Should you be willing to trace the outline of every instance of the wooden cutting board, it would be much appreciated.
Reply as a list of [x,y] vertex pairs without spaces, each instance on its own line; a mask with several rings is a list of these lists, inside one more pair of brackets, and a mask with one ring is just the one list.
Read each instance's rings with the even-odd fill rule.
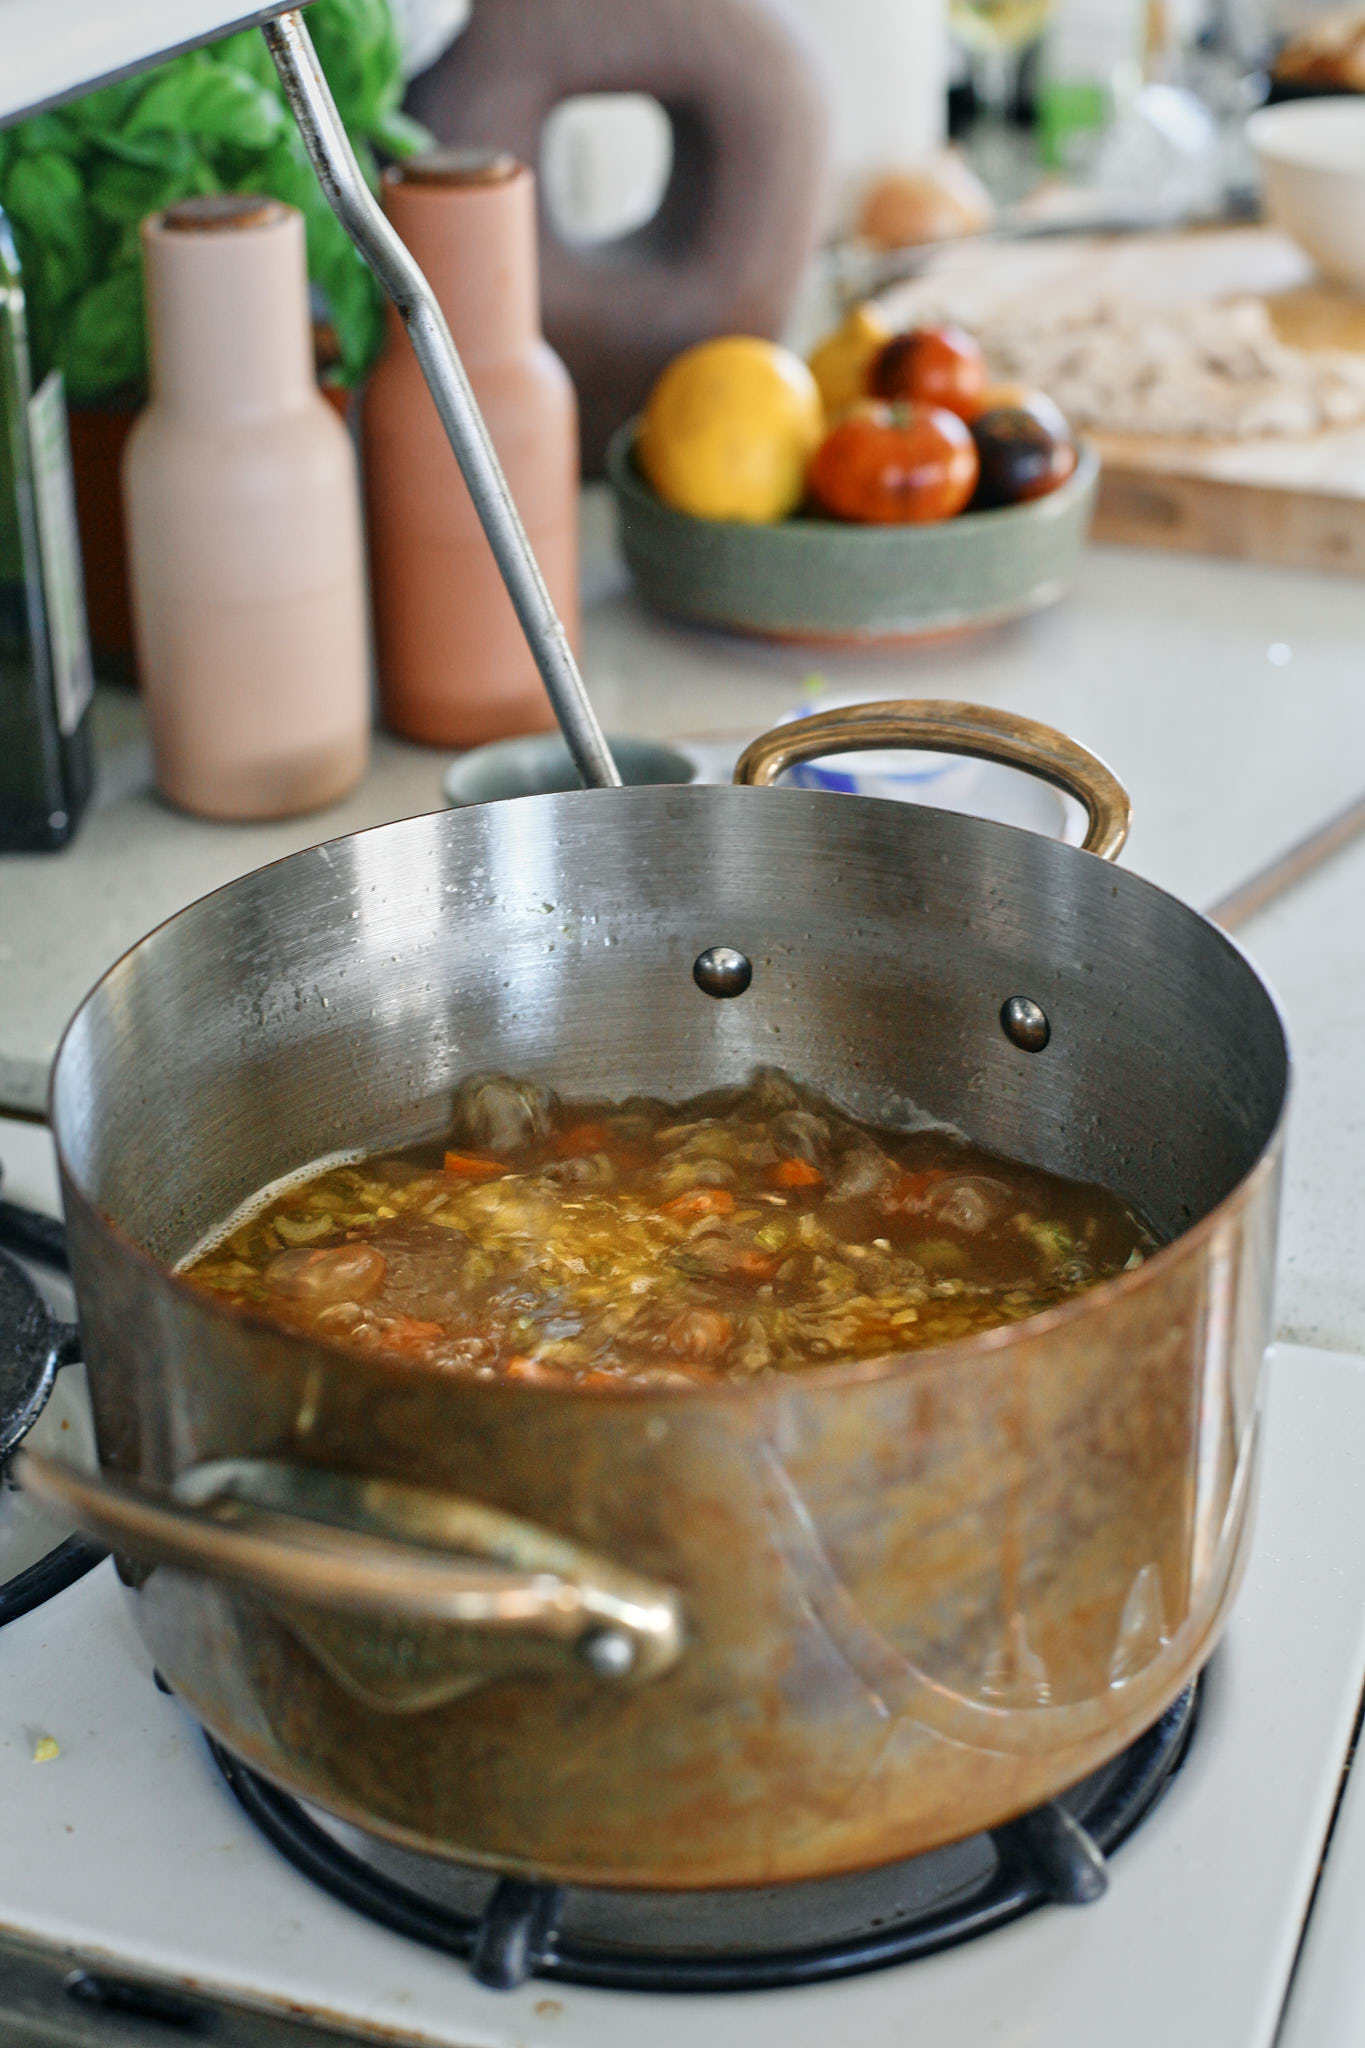
[[[1283,436],[1239,443],[1097,435],[1104,463],[1093,533],[1099,538],[1365,575],[1365,423],[1298,440]],[[1275,230],[1251,229],[1187,238],[1199,254],[1218,258],[1212,269],[1218,292],[1256,292],[1263,297],[1282,341],[1305,349],[1336,348],[1365,353],[1365,303],[1308,275],[1287,282],[1308,269],[1307,260]],[[1258,292],[1258,280],[1271,272],[1271,289]]]
[[[1365,427],[1364,423],[1303,438],[1274,437],[1232,442],[1095,433],[1103,464],[1093,533],[1099,539],[1365,575]],[[1365,303],[1318,279],[1310,260],[1285,236],[1270,226],[1022,244],[976,261],[1000,268],[1012,292],[1026,276],[1038,292],[1084,286],[1169,305],[1183,299],[1255,295],[1265,300],[1281,339],[1295,347],[1345,349],[1365,354]]]

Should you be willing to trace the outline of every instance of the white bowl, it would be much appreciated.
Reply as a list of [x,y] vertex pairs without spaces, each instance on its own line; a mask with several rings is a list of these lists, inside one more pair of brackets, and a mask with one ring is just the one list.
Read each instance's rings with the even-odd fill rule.
[[1365,294],[1365,95],[1291,101],[1257,111],[1247,123],[1247,135],[1261,166],[1266,204],[1270,215],[1312,256],[1323,272]]

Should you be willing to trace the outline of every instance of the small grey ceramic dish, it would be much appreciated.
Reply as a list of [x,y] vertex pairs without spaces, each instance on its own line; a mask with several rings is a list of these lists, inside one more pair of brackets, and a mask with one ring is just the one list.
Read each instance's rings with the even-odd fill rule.
[[826,644],[884,643],[980,628],[1039,609],[1064,596],[1089,529],[1100,468],[1095,450],[1083,442],[1076,472],[1058,491],[1031,502],[924,525],[873,526],[801,516],[768,525],[708,521],[674,510],[659,499],[638,471],[633,452],[636,423],[621,427],[608,445],[607,470],[616,500],[622,552],[640,595],[660,610],[696,622],[771,638]]
[[[582,784],[561,734],[545,733],[504,740],[477,747],[453,760],[443,775],[442,788],[446,803],[453,808],[516,797],[574,790]],[[623,782],[627,786],[689,783],[696,776],[696,764],[680,751],[657,742],[611,734],[607,740]]]

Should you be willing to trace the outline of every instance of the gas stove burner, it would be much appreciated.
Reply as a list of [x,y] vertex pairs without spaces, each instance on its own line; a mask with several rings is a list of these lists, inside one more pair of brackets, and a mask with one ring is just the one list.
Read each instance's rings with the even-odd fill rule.
[[338,1899],[402,1935],[467,1961],[475,1978],[493,1989],[512,1989],[530,1976],[623,1990],[690,1993],[772,1989],[856,1974],[923,1957],[1003,1925],[1047,1903],[1088,1904],[1107,1889],[1106,1859],[1147,1817],[1183,1761],[1197,1719],[1199,1687],[1196,1683],[1128,1750],[1064,1794],[1014,1822],[888,1868],[826,1880],[744,1891],[671,1894],[565,1888],[491,1876],[393,1846],[325,1815],[273,1787],[210,1739],[209,1747],[241,1805],[273,1844],[302,1872]]
[[64,1273],[69,1271],[64,1225],[61,1220],[0,1198],[0,1245],[24,1258],[50,1266]]
[[[59,1371],[80,1356],[76,1327],[60,1322],[19,1262],[0,1248],[0,1489],[4,1483],[4,1464],[28,1434],[45,1409]],[[103,1548],[73,1534],[0,1583],[0,1628],[37,1608],[89,1571],[107,1554]],[[28,1257],[65,1269],[67,1263],[61,1223],[8,1202],[0,1202],[0,1242]]]
[[0,1628],[41,1606],[84,1576],[109,1554],[106,1549],[77,1534],[62,1540],[34,1563],[0,1584]]
[[59,1368],[76,1355],[76,1331],[57,1322],[40,1293],[18,1262],[0,1250],[0,1462],[10,1456],[29,1431],[49,1399]]

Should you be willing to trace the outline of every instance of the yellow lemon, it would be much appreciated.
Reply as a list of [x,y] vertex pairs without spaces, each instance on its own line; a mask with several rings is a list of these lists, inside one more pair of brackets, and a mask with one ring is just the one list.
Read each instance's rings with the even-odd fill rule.
[[660,498],[675,508],[702,518],[760,523],[778,522],[802,501],[806,463],[824,434],[823,414],[818,389],[806,363],[784,347],[754,337],[732,336],[701,343],[678,356],[661,374],[647,401],[636,445],[638,464]]
[[890,325],[872,304],[855,305],[840,325],[819,342],[808,359],[826,411],[831,421],[868,395],[868,376],[874,359],[893,335]]

